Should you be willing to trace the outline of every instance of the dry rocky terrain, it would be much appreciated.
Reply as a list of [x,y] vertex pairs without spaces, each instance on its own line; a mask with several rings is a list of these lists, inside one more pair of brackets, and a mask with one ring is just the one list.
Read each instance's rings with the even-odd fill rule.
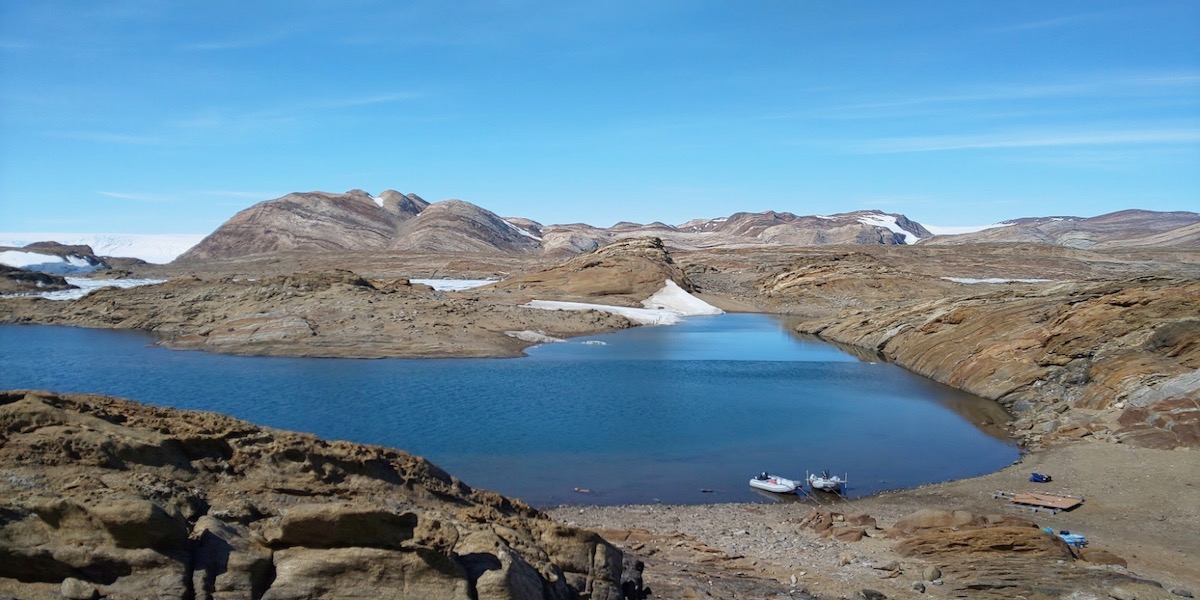
[[217,414],[168,410],[105,397],[12,391],[0,393],[0,499],[0,593],[23,599],[257,598],[274,599],[327,598],[468,599],[473,598],[622,599],[625,589],[638,590],[640,575],[633,560],[626,564],[621,552],[595,534],[559,524],[520,502],[471,488],[421,458],[397,450],[321,440],[312,436],[263,428]]
[[[319,356],[512,356],[530,343],[507,333],[532,330],[562,337],[626,327],[629,321],[600,312],[562,313],[522,308],[532,298],[636,305],[668,279],[726,309],[787,314],[789,326],[997,401],[1006,410],[979,415],[978,425],[1010,431],[1031,451],[1020,464],[995,475],[851,501],[679,507],[565,507],[551,512],[562,523],[595,529],[629,556],[643,559],[651,597],[776,598],[820,597],[1163,598],[1200,592],[1195,531],[1200,530],[1200,252],[1186,247],[1074,248],[1044,244],[1003,244],[676,249],[653,239],[631,239],[579,256],[357,252],[258,255],[159,267],[133,265],[132,274],[171,276],[165,285],[97,292],[67,304],[24,298],[0,299],[0,321],[145,329],[175,347],[222,352]],[[248,494],[268,476],[209,448],[213,438],[259,439],[223,433],[253,426],[227,424],[189,435],[198,418],[114,401],[9,393],[4,443],[3,549],[11,566],[6,584],[19,597],[56,593],[68,566],[84,597],[125,593],[120,580],[152,571],[172,582],[213,576],[183,569],[208,529],[231,523],[237,538],[225,541],[252,565],[318,549],[340,566],[369,557],[406,566],[410,553],[430,552],[463,568],[453,578],[469,598],[475,559],[492,566],[516,555],[540,574],[542,590],[553,587],[554,564],[577,591],[592,581],[616,590],[620,580],[593,559],[561,562],[549,548],[526,543],[551,522],[535,510],[470,489],[440,473],[435,496],[451,505],[488,506],[479,525],[508,545],[503,552],[461,546],[471,520],[445,506],[425,506],[457,541],[431,539],[429,547],[387,541],[365,553],[351,539],[316,548],[305,538],[270,537],[296,499],[255,499],[255,510],[221,508],[208,498]],[[312,502],[349,501],[348,519],[412,520],[403,510],[362,509],[359,500],[375,504],[410,476],[379,475],[375,458],[350,468],[326,449],[411,464],[397,452],[305,439],[300,450],[255,446],[254,459],[279,455],[294,463],[272,493]],[[1030,470],[1053,473],[1050,489],[1087,497],[1082,507],[1057,515],[1030,514],[991,497],[991,491],[1027,489]],[[433,275],[504,277],[504,283],[466,292],[435,292],[408,279]],[[186,534],[159,548],[141,533],[155,518]],[[1093,544],[1074,550],[1033,525],[1083,532]],[[334,577],[313,561],[302,568],[274,567],[275,577]],[[77,485],[52,469],[100,469]],[[134,504],[111,512],[106,507],[112,489]],[[48,580],[31,580],[27,572],[58,564]],[[243,584],[253,592],[210,597],[258,597],[262,584]],[[113,512],[145,515],[126,528]],[[200,583],[173,588],[200,598]],[[59,489],[67,504],[42,506]],[[593,552],[606,543],[584,536]],[[105,442],[112,435],[139,442]]]

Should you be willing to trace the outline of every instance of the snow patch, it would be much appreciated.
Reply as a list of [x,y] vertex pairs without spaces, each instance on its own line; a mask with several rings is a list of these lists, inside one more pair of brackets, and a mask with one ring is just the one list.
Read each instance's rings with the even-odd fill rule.
[[80,277],[65,277],[66,281],[71,285],[75,285],[79,289],[74,289],[39,293],[35,294],[13,294],[1,296],[5,298],[33,296],[45,298],[51,300],[72,300],[81,298],[94,291],[106,287],[128,288],[165,283],[166,279],[122,279],[102,280]]
[[1051,279],[1025,278],[971,278],[949,277],[942,277],[942,279],[958,283],[969,284],[996,284],[1019,283],[1042,283],[1055,281]]
[[537,236],[530,232],[504,219],[501,220],[515,231],[524,236],[535,240],[540,242],[542,241],[542,237]]
[[642,302],[643,306],[647,308],[674,311],[684,316],[724,314],[724,311],[709,304],[685,291],[672,280],[667,279],[663,288]]
[[378,207],[383,208],[384,206],[384,201],[382,198],[376,197],[372,195],[368,195],[372,200]]
[[678,323],[683,317],[679,314],[664,310],[626,307],[585,303],[556,301],[533,300],[522,307],[546,310],[559,310],[580,311],[593,310],[620,315],[639,325],[670,325]]
[[499,280],[491,279],[409,279],[410,283],[428,285],[438,291],[461,291],[475,288],[494,283]]
[[883,227],[901,236],[905,244],[915,244],[919,239],[917,236],[899,226],[895,217],[890,215],[878,214],[879,215],[860,216],[858,219],[859,222],[870,226]]
[[75,255],[69,255],[65,257],[54,255],[15,250],[0,252],[0,263],[8,266],[46,273],[61,274],[94,272],[96,267],[79,256]]
[[0,236],[0,246],[21,247],[40,241],[53,241],[66,245],[89,245],[98,256],[108,256],[137,258],[150,263],[165,264],[170,262],[205,238],[206,234],[158,234],[84,233],[20,233],[2,232]]
[[547,335],[544,331],[523,330],[521,331],[506,331],[505,334],[509,336],[523,341],[540,344],[545,343],[557,343],[564,342],[564,339]]
[[666,280],[664,287],[643,302],[644,308],[638,308],[586,303],[534,300],[522,306],[529,308],[549,310],[593,310],[620,315],[639,325],[671,325],[677,323],[687,316],[714,315],[724,313],[721,309],[712,306],[690,294],[670,280]]

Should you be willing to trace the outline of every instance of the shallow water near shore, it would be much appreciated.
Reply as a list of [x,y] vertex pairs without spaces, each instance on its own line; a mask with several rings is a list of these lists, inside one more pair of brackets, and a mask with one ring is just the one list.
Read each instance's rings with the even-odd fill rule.
[[764,470],[795,479],[822,468],[850,476],[850,497],[988,473],[1012,463],[1019,449],[995,427],[977,427],[975,423],[1004,423],[999,406],[869,357],[859,358],[823,342],[790,334],[777,319],[766,315],[732,314],[690,318],[678,326],[638,328],[533,348],[522,359],[308,359],[228,356],[162,349],[142,333],[46,326],[0,326],[0,387],[109,394],[163,406],[221,412],[262,425],[314,433],[325,438],[393,446],[426,457],[470,485],[521,498],[539,507],[561,504],[700,503],[765,500],[746,485],[752,475]]

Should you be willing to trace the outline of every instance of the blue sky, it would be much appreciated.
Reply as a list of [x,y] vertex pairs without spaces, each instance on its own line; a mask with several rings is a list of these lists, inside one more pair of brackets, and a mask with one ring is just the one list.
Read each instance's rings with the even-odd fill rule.
[[1009,1],[813,2],[403,2],[361,0],[268,2],[50,1],[0,0],[0,231],[205,233],[246,206],[293,191],[392,188],[433,201],[458,197],[499,213],[553,223],[669,222],[762,209],[821,215],[876,207],[934,225],[980,225],[1020,216],[1095,215],[1122,209],[1200,210],[1200,2]]

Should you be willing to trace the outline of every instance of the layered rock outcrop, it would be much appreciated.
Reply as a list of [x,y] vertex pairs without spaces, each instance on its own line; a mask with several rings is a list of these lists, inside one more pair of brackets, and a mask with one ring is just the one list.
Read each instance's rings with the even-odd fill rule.
[[867,254],[807,258],[761,281],[760,291],[768,296],[799,302],[808,297],[832,309],[796,325],[799,331],[819,334],[826,339],[874,350],[905,368],[1003,404],[1014,414],[1016,431],[1032,444],[1051,438],[1092,436],[1157,448],[1194,447],[1200,444],[1200,279],[1167,276],[1121,277],[1104,280],[1016,281],[1001,285],[978,285],[931,277],[891,265]]
[[695,285],[674,261],[661,240],[657,238],[634,238],[618,241],[593,251],[572,258],[561,265],[507,279],[493,286],[498,290],[514,292],[544,299],[567,300],[636,306],[662,288],[665,280],[672,280],[687,292],[696,291]]
[[258,427],[221,415],[161,409],[106,397],[0,391],[0,548],[0,593],[29,600],[59,598],[379,598],[588,598],[621,600],[623,588],[640,588],[639,573],[616,548],[597,535],[558,525],[530,506],[486,491],[473,489],[423,459],[397,450],[317,439],[312,436]]
[[162,284],[125,289],[105,288],[69,303],[27,298],[0,301],[0,323],[40,323],[143,330],[156,334],[166,346],[234,354],[343,357],[515,356],[532,343],[506,335],[510,331],[540,331],[558,338],[629,327],[627,319],[613,314],[548,311],[519,307],[522,298],[502,292],[487,302],[473,295],[440,292],[402,279],[372,282],[350,271],[334,270],[265,277],[181,277]]

